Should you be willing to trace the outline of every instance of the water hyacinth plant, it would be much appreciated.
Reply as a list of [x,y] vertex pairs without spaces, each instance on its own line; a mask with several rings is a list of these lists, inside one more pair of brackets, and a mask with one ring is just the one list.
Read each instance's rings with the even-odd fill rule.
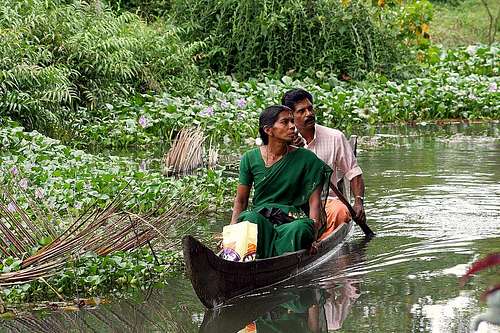
[[25,209],[27,202],[26,195],[32,195],[34,199],[52,205],[56,212],[75,214],[75,207],[87,207],[95,201],[102,205],[117,194],[126,184],[130,184],[132,197],[124,203],[126,209],[132,209],[137,212],[150,209],[154,202],[168,193],[174,197],[187,188],[191,196],[197,197],[201,207],[211,205],[223,205],[225,193],[230,190],[233,179],[225,179],[219,188],[210,187],[208,181],[214,171],[201,170],[199,174],[178,179],[164,177],[161,172],[160,159],[148,158],[148,163],[141,157],[96,156],[62,145],[59,141],[51,139],[37,132],[26,132],[14,122],[6,122],[7,126],[0,128],[0,162],[1,166],[0,183],[10,189],[20,205]]
[[[470,119],[496,119],[500,117],[497,111],[499,96],[498,55],[497,44],[491,47],[479,46],[472,57],[465,49],[441,51],[438,62],[422,70],[421,76],[400,81],[391,81],[382,76],[373,76],[369,82],[343,82],[325,73],[316,73],[314,78],[299,80],[286,76],[280,79],[264,78],[260,80],[254,79],[244,82],[237,81],[229,77],[221,77],[212,80],[210,87],[205,93],[193,96],[175,97],[166,93],[160,96],[143,95],[132,102],[117,103],[112,114],[103,115],[104,122],[74,123],[80,137],[75,140],[83,147],[93,142],[97,145],[110,147],[171,145],[179,129],[195,125],[201,128],[210,141],[236,145],[245,144],[246,139],[255,138],[258,115],[265,106],[279,103],[281,95],[287,90],[296,87],[302,87],[313,93],[319,121],[325,125],[346,129],[356,125],[455,118]],[[129,123],[147,112],[149,121],[147,128],[136,127],[128,128]],[[437,50],[431,49],[430,55]]]
[[[180,270],[178,251],[172,248],[190,225],[185,223],[190,221],[203,211],[210,215],[218,207],[224,207],[228,196],[235,184],[235,178],[222,177],[222,169],[199,170],[196,175],[179,178],[170,178],[162,176],[159,161],[156,165],[153,159],[92,155],[66,146],[37,132],[26,132],[14,122],[5,120],[0,130],[0,182],[2,190],[9,189],[0,196],[0,224],[5,232],[14,237],[6,242],[3,234],[0,244],[4,250],[0,255],[0,284],[4,285],[0,296],[9,303],[16,302],[72,298],[76,293],[83,297],[125,291],[131,288],[139,288],[147,281],[159,281],[173,270]],[[127,183],[130,188],[129,195],[121,201],[122,211],[108,215],[109,202],[118,197],[121,190]],[[77,218],[88,215],[88,209],[97,206],[107,208],[99,213],[121,220],[105,225],[102,219]],[[140,246],[147,246],[150,232],[163,234],[154,255],[149,248],[133,250]],[[47,234],[33,232],[33,238],[23,231],[23,223],[18,222],[21,217],[23,221],[32,223],[34,229],[47,230]],[[53,243],[61,233],[67,235],[65,240],[79,246],[68,247],[69,253],[61,250],[66,247],[61,239]],[[83,233],[77,232],[71,224],[74,220],[87,223]],[[44,250],[46,246],[56,249],[60,256],[52,258],[52,252]],[[162,202],[170,205],[169,209],[152,207]],[[172,214],[170,222],[165,224],[160,217]],[[175,225],[175,231],[163,228]],[[21,240],[16,249],[12,249],[17,240]],[[128,239],[123,238],[126,229],[129,235]],[[96,249],[88,246],[92,244],[99,245]],[[114,239],[101,240],[102,236]],[[100,220],[97,228],[93,223]],[[6,288],[6,284],[17,283]]]

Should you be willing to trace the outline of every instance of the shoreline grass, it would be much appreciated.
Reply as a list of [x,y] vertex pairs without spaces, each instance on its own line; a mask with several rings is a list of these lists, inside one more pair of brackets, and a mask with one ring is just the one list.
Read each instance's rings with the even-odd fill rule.
[[[465,0],[455,4],[433,4],[434,10],[433,19],[431,22],[431,38],[434,43],[441,44],[446,48],[450,48],[462,46],[468,46],[474,44],[481,43],[488,44],[488,38],[489,18],[485,7],[480,0]],[[495,16],[499,12],[500,2],[492,0],[486,0],[489,6],[491,13]],[[500,41],[500,18],[496,27],[497,31],[495,42]]]

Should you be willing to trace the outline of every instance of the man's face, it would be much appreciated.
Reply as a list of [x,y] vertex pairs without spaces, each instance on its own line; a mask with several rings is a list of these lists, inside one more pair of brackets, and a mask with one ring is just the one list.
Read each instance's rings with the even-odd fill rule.
[[293,110],[293,115],[296,127],[300,131],[304,129],[309,129],[315,127],[315,116],[312,103],[306,98],[296,103]]
[[272,127],[267,127],[265,130],[268,135],[273,137],[279,140],[284,142],[291,143],[295,137],[295,130],[294,119],[290,111],[283,111],[279,114],[278,118]]

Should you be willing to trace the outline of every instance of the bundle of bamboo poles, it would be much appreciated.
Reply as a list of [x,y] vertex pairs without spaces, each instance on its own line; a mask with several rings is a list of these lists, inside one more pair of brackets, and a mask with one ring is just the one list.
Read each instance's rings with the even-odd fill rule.
[[[41,228],[31,221],[25,211],[19,207],[10,195],[4,194],[12,202],[8,207],[0,202],[0,243],[1,253],[0,258],[11,256],[22,261],[20,270],[0,274],[0,286],[19,284],[48,277],[56,273],[65,266],[69,258],[76,259],[85,253],[90,251],[100,255],[105,255],[118,251],[129,251],[143,246],[160,237],[164,240],[162,244],[164,248],[172,248],[180,239],[165,236],[174,234],[176,229],[190,226],[197,216],[192,214],[192,208],[195,204],[194,199],[179,198],[172,202],[166,196],[158,202],[155,208],[143,214],[137,214],[119,210],[126,197],[118,197],[112,201],[103,209],[91,207],[60,233],[56,234],[52,228]],[[31,255],[28,255],[37,244],[37,240],[50,236],[51,242]]]
[[214,147],[209,147],[206,158],[206,163],[204,163],[204,151],[205,137],[202,130],[198,128],[185,128],[178,133],[170,149],[165,155],[163,159],[163,175],[184,175],[189,173],[205,164],[209,167],[213,167],[217,164],[218,152]]

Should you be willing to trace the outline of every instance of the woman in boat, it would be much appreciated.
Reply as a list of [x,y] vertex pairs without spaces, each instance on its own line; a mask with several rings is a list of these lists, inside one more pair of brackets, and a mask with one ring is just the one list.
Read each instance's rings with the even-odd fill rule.
[[[298,148],[291,145],[295,137],[295,127],[291,110],[287,106],[277,105],[266,108],[259,117],[259,132],[263,145],[247,152],[243,156],[240,163],[239,183],[233,209],[231,224],[243,221],[248,221],[258,225],[257,258],[266,258],[309,248],[312,253],[316,253],[316,241],[321,233],[322,221],[322,210],[321,193],[326,186],[332,170],[313,153],[303,148]],[[247,211],[251,187],[254,186],[253,207]]]

